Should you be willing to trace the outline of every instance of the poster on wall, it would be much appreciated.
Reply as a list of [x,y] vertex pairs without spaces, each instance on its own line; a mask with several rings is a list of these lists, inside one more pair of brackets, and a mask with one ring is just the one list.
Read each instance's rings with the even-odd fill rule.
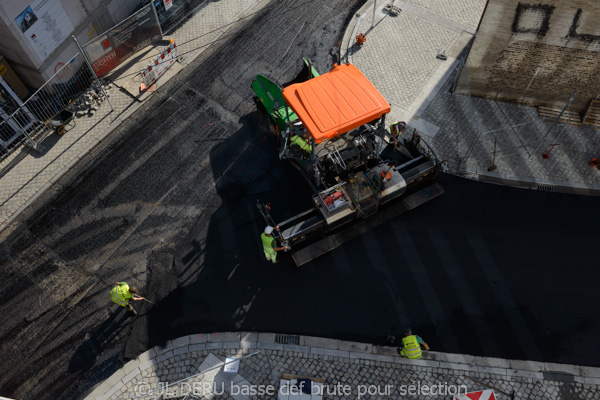
[[92,63],[92,67],[98,77],[102,76],[111,71],[138,51],[155,42],[162,38],[160,27],[152,8],[153,4],[149,4],[133,15],[103,34],[84,45],[85,50]]
[[42,62],[73,32],[74,28],[60,1],[46,0],[36,0],[29,4],[15,19],[15,23],[19,29],[27,39]]

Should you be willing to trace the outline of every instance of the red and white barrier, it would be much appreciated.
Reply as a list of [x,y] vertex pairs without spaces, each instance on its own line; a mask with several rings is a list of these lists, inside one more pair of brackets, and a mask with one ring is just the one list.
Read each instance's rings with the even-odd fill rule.
[[454,399],[455,400],[496,400],[496,398],[495,394],[493,390],[487,389],[488,390],[484,390],[475,392],[470,392],[466,393],[463,395],[456,395]]
[[142,76],[143,84],[142,90],[146,90],[152,86],[158,79],[178,58],[178,49],[173,39],[170,39],[170,43],[157,58],[142,71]]

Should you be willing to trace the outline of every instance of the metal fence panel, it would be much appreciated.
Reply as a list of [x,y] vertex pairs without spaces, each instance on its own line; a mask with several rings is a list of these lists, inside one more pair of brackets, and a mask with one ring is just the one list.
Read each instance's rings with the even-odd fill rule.
[[98,77],[105,75],[129,58],[135,53],[152,43],[162,39],[162,34],[157,16],[151,5],[147,5],[134,14],[84,45],[82,45],[89,58],[95,72]]
[[33,147],[48,133],[53,131],[55,127],[51,123],[52,119],[56,120],[57,114],[64,110],[83,93],[98,82],[93,72],[85,61],[84,56],[78,53],[67,62],[40,88],[21,105],[9,115],[2,115],[3,119],[0,123],[0,144],[2,148],[0,158],[4,158],[26,140]]

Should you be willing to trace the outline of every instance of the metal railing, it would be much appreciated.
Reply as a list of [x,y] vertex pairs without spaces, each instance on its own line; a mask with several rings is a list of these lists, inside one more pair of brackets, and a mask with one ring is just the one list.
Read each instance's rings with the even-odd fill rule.
[[99,84],[94,74],[81,54],[78,53],[68,61],[49,79],[19,107],[4,115],[0,125],[0,144],[2,148],[0,152],[0,160],[11,154],[23,142],[35,148],[47,133],[51,132],[56,128],[49,122],[56,119],[58,114],[69,107],[70,103],[74,102],[85,92]]
[[161,39],[163,35],[156,11],[150,4],[143,7],[130,16],[124,19],[106,31],[99,35],[80,47],[87,57],[97,76],[101,77],[112,72],[136,53],[144,48]]

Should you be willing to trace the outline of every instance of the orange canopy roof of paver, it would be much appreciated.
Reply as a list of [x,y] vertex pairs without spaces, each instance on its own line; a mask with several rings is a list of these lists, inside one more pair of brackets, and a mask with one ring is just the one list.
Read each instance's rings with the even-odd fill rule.
[[390,106],[379,92],[367,78],[353,64],[345,64],[336,67],[328,72],[304,82],[290,85],[283,90],[283,95],[287,103],[298,116],[314,139],[316,143],[338,136],[390,112]]

